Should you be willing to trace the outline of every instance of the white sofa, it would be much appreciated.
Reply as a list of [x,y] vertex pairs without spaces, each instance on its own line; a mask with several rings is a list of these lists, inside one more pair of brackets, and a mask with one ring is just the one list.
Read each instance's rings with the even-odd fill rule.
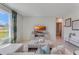
[[[62,54],[61,55],[73,55],[73,52],[71,52],[66,48],[62,45],[62,46],[55,47],[53,48],[52,46],[52,51],[51,49],[50,54],[54,55],[54,54],[58,55]],[[20,52],[21,51],[12,53],[8,54],[10,55],[35,55],[39,54],[37,51],[33,52],[28,52],[29,45],[27,44],[23,44],[22,51]],[[32,47],[34,48],[33,45]],[[35,47],[37,47],[36,45]],[[62,53],[62,52],[63,52],[64,53]]]
[[79,37],[75,36],[77,37],[73,36],[67,41],[79,47]]
[[73,52],[71,52],[63,45],[59,45],[56,47],[52,48],[51,53],[51,54],[60,55],[73,55]]
[[18,50],[18,49],[22,47],[22,44],[14,44],[8,43],[10,44],[1,45],[0,48],[0,54],[4,55],[8,54],[13,53]]
[[[54,54],[54,50],[55,51],[57,47],[54,48],[52,47],[51,46],[53,42],[51,41],[40,42],[36,44],[34,42],[33,44],[33,40],[31,43],[31,41],[27,43],[23,43],[11,44],[6,45],[3,47],[4,46],[0,47],[0,54],[7,55],[5,54],[10,55],[32,55],[39,54],[35,52],[37,51],[33,52],[28,52],[28,48],[30,47],[31,48],[35,48],[33,47],[38,48],[40,47],[48,44],[52,49],[51,52],[51,54]],[[69,55],[73,53],[69,53],[71,52],[67,49],[65,49],[65,53]],[[62,48],[61,49],[62,51]]]

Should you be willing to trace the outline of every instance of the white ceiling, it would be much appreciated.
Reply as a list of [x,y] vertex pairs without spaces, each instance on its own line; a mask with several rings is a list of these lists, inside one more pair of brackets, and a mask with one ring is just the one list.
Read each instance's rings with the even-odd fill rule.
[[76,6],[79,6],[79,4],[69,4],[65,3],[61,4],[55,3],[6,3],[8,4],[4,4],[13,9],[24,16],[61,16],[66,15],[72,12],[76,9]]

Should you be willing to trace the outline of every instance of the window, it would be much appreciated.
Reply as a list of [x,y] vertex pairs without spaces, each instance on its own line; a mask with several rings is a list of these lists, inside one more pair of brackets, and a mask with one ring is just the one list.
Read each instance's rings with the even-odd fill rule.
[[0,44],[6,43],[10,42],[10,25],[9,27],[10,24],[9,19],[10,21],[10,17],[9,13],[3,10],[0,10]]

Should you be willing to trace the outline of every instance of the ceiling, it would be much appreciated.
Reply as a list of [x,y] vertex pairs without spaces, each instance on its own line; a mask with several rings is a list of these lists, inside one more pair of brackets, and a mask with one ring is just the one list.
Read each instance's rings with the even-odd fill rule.
[[79,6],[79,4],[74,4],[62,3],[64,4],[56,3],[6,3],[5,5],[11,8],[24,16],[61,16],[66,15],[72,12],[76,9],[76,6]]

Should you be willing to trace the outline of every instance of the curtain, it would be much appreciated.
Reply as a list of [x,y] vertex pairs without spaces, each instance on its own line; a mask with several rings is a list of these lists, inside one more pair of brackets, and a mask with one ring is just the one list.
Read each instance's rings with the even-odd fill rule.
[[14,11],[12,11],[12,15],[13,25],[13,37],[14,37],[11,41],[11,43],[16,43],[17,35],[17,13]]

